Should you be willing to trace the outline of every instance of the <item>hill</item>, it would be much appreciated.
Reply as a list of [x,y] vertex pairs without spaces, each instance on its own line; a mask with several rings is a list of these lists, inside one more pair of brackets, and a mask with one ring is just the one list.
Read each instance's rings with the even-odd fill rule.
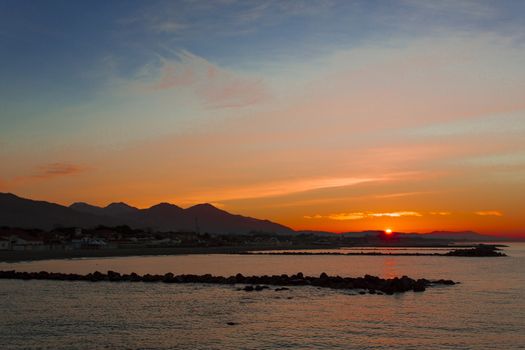
[[169,203],[161,203],[146,209],[139,209],[124,203],[113,203],[105,207],[100,207],[80,202],[75,203],[68,207],[53,203],[22,198],[10,193],[0,193],[0,226],[6,226],[26,228],[36,228],[48,230],[58,226],[71,226],[88,228],[100,225],[127,225],[134,228],[149,228],[162,231],[182,231],[186,230],[212,233],[233,234],[244,234],[252,232],[283,233],[294,233],[292,229],[270,221],[232,214],[217,208],[210,204],[201,204],[185,209]]

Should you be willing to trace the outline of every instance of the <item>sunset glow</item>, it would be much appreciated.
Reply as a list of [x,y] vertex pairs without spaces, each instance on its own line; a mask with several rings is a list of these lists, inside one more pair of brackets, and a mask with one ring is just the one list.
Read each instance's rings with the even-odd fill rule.
[[0,271],[1,349],[308,349],[518,349],[525,344],[525,80],[525,0],[0,0]]
[[519,4],[436,2],[406,1],[396,5],[377,6],[368,2],[269,2],[264,6],[255,6],[250,2],[157,3],[143,2],[140,6],[88,1],[68,5],[68,19],[57,17],[59,4],[14,2],[11,11],[0,11],[0,93],[0,191],[68,205],[78,201],[104,206],[112,202],[124,202],[142,208],[166,201],[185,207],[208,201],[230,212],[275,221],[299,230],[346,231],[379,230],[394,224],[397,232],[466,231],[516,236],[525,234],[525,48],[523,41],[524,24]]

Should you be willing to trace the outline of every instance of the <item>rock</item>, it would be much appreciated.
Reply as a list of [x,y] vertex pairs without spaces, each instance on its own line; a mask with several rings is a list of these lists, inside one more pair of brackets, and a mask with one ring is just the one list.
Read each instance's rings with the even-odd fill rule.
[[167,273],[163,276],[162,281],[162,282],[167,283],[175,283],[176,281],[173,273]]
[[142,281],[142,277],[137,274],[134,272],[133,271],[130,275],[130,280],[133,282],[137,282]]
[[243,283],[245,281],[245,277],[240,273],[238,273],[235,277],[236,283]]
[[413,287],[413,291],[416,292],[424,292],[426,289],[426,284],[425,280],[421,279],[420,279],[416,281]]
[[473,257],[503,257],[507,255],[497,250],[499,250],[498,246],[485,244],[480,244],[475,247],[470,249],[459,249],[453,250],[444,254],[445,255],[450,256]]
[[33,279],[67,281],[108,281],[112,282],[119,281],[141,282],[190,283],[225,284],[233,285],[241,283],[246,286],[239,290],[250,291],[261,291],[269,288],[266,284],[278,286],[275,291],[290,290],[284,286],[299,285],[310,285],[320,288],[326,288],[346,290],[360,290],[358,294],[385,294],[390,295],[409,291],[422,292],[434,284],[453,285],[460,282],[442,279],[430,281],[426,279],[418,279],[417,281],[406,276],[399,278],[385,279],[369,275],[355,278],[336,276],[329,276],[324,272],[318,277],[305,276],[300,272],[293,276],[283,275],[244,276],[240,273],[231,277],[215,276],[210,274],[200,275],[185,274],[176,276],[172,273],[167,273],[163,275],[152,274],[139,275],[134,272],[122,275],[114,271],[108,271],[106,275],[98,271],[84,275],[76,274],[50,273],[45,271],[33,272],[0,271],[0,279],[12,279],[29,280]]
[[266,286],[256,285],[254,289],[256,291],[261,291],[265,289],[267,289],[270,287]]
[[439,280],[434,281],[431,283],[438,284],[450,285],[454,285],[457,283],[451,280],[447,280],[441,279]]
[[121,281],[122,279],[120,273],[112,271],[107,271],[108,280],[111,281]]

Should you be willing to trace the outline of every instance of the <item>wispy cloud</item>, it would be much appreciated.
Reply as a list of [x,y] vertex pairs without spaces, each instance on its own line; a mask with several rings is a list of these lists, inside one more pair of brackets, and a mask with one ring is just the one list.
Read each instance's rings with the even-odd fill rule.
[[169,20],[152,21],[150,25],[150,29],[156,32],[161,33],[173,33],[178,32],[183,29],[187,28],[187,25],[172,19],[170,20]]
[[423,215],[421,213],[413,211],[400,211],[398,212],[359,212],[341,213],[337,213],[326,215],[322,215],[304,216],[304,218],[309,219],[325,219],[341,221],[352,220],[357,220],[369,218],[388,217],[394,218],[401,217],[420,217]]
[[434,211],[429,213],[431,214],[429,215],[444,216],[448,216],[452,214],[451,212],[447,211]]
[[335,220],[339,220],[343,221],[348,220],[356,220],[365,218],[367,215],[366,213],[356,212],[354,213],[345,213],[331,214],[327,216],[328,219]]
[[312,216],[308,215],[303,216],[304,218],[309,219],[321,219],[324,217],[321,215],[317,214]]
[[500,211],[494,210],[490,210],[488,211],[479,211],[475,212],[476,215],[481,216],[495,216],[499,217],[503,216],[503,213]]
[[352,186],[358,185],[364,183],[372,182],[387,181],[387,178],[357,178],[349,177],[345,178],[339,177],[330,178],[324,177],[322,178],[314,178],[269,182],[261,184],[254,184],[249,186],[241,187],[207,190],[202,193],[190,194],[185,202],[197,203],[210,200],[219,201],[227,201],[243,199],[249,199],[284,196],[292,194],[316,190]]
[[73,176],[83,172],[88,168],[69,162],[55,162],[53,163],[42,164],[35,167],[32,171],[27,174],[15,176],[4,180],[0,180],[0,190],[11,189],[38,181],[43,181],[61,177]]
[[414,211],[402,211],[401,212],[397,212],[377,213],[371,213],[370,216],[375,217],[394,217],[411,216],[420,217],[423,215],[419,213]]
[[29,177],[31,177],[40,179],[44,179],[62,176],[66,176],[76,174],[81,172],[85,169],[78,165],[70,163],[62,163],[59,162],[55,163],[51,163],[38,166],[34,174]]
[[441,1],[421,0],[416,1],[414,0],[403,0],[402,2],[415,8],[429,13],[438,14],[442,16],[446,15],[465,16],[471,19],[485,20],[496,18],[498,13],[496,6],[495,6],[489,2],[485,2],[466,0],[445,0]]
[[374,196],[376,198],[383,198],[385,199],[390,198],[394,198],[410,196],[414,196],[418,195],[434,193],[430,191],[418,191],[416,192],[408,192],[394,193],[378,195]]
[[184,21],[178,16],[173,15],[174,10],[175,9],[163,6],[152,6],[154,7],[144,9],[130,16],[117,19],[116,23],[124,27],[137,29],[137,28],[157,34],[177,34],[181,31],[190,27],[188,23]]
[[176,59],[161,59],[160,69],[148,72],[142,77],[140,85],[148,91],[171,90],[175,92],[179,89],[187,89],[197,96],[206,106],[215,108],[234,107],[241,107],[251,105],[263,100],[268,97],[269,93],[261,78],[250,77],[225,69],[187,51],[182,51],[176,54]]

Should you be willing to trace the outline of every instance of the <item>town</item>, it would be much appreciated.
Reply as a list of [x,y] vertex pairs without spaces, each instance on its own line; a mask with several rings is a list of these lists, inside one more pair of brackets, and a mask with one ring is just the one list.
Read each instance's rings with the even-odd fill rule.
[[[162,232],[149,229],[135,229],[125,225],[111,227],[100,225],[91,229],[86,229],[75,227],[59,227],[49,230],[4,227],[0,227],[0,250],[7,251],[49,251],[102,250],[115,250],[161,248],[241,247],[257,249],[261,247],[265,248],[310,247],[367,246],[385,243],[384,237],[380,231],[374,231],[367,235],[355,236],[347,234],[319,234],[311,232],[296,232],[292,234],[278,234],[265,232],[253,231],[247,234],[224,234],[202,233],[194,231],[178,231]],[[419,245],[426,244],[424,238],[398,239],[389,236],[389,243],[393,245],[407,243]]]

